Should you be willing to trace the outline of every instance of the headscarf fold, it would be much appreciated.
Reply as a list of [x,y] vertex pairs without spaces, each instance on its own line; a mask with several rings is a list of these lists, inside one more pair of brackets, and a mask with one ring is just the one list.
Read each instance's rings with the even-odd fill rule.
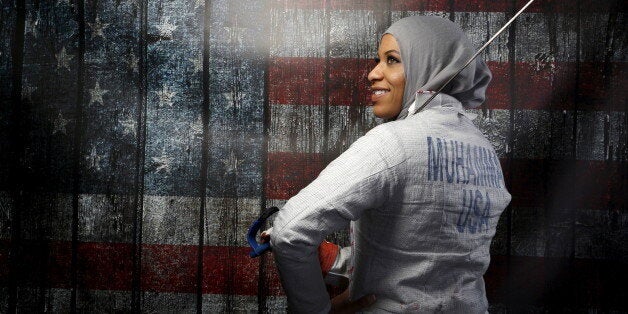
[[[406,78],[402,110],[396,119],[404,119],[408,114],[408,108],[414,103],[416,91],[436,91],[454,74],[462,67],[475,52],[473,45],[458,25],[446,19],[434,16],[410,16],[402,19],[392,24],[384,34],[391,34],[398,43]],[[477,58],[468,66],[441,92],[452,96],[462,103],[464,108],[475,108],[481,105],[485,99],[485,91],[491,79],[491,73],[483,60]]]

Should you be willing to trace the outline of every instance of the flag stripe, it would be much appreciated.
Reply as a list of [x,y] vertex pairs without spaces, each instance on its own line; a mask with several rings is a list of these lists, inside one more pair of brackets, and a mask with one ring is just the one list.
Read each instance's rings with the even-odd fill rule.
[[[186,245],[142,244],[141,290],[155,292],[174,292],[195,293],[196,289],[197,246]],[[132,263],[133,245],[129,243],[80,242],[77,249],[78,259],[78,285],[80,290],[112,290],[131,291],[133,267]],[[203,294],[256,295],[258,291],[259,261],[248,256],[251,249],[247,247],[205,246],[203,250]],[[25,286],[33,285],[38,286],[45,285],[52,288],[70,288],[71,241],[22,241],[21,251],[29,253],[21,256],[20,265],[20,285]],[[267,295],[277,295],[281,293],[279,278],[272,261],[266,268]],[[3,241],[0,256],[0,264],[4,270],[8,264],[9,241]],[[3,271],[0,278],[0,283],[6,283],[7,273]]]
[[[143,202],[142,237],[143,244],[198,245],[197,227],[199,217],[200,197],[145,195]],[[130,207],[117,208],[118,212],[114,211],[116,206],[123,206],[129,201],[130,195],[79,194],[79,210],[83,215],[79,218],[78,229],[78,240],[82,242],[132,242],[131,225],[120,223],[133,214]],[[258,217],[261,207],[259,198],[206,198],[207,214],[205,218],[205,246],[247,246],[246,234],[251,223]],[[46,239],[54,241],[71,241],[71,210],[72,194],[60,193],[45,193],[43,194],[29,194],[30,205],[25,208],[25,215],[31,215],[30,211],[37,211],[45,205],[50,204],[46,209],[46,221],[42,221],[37,224],[27,224],[23,226],[21,234],[23,239],[32,240],[41,239],[41,230],[47,230]],[[9,217],[14,205],[8,192],[0,191],[0,217]],[[9,228],[1,228],[0,239],[10,239]],[[163,235],[170,235],[166,239]]]
[[[365,10],[350,11],[298,10],[282,10],[272,10],[273,31],[270,42],[270,54],[272,58],[283,57],[321,58],[327,56],[331,58],[372,58],[376,56],[379,38],[391,23],[409,15],[436,15],[454,20],[465,33],[474,47],[479,48],[507,22],[507,14],[499,12],[422,12],[392,11],[389,16],[386,12]],[[518,21],[526,21],[511,28],[516,38],[515,42],[509,44],[507,32],[497,37],[485,51],[481,57],[488,61],[503,62],[514,59],[518,62],[540,63],[585,61],[583,62],[624,62],[628,60],[620,38],[614,39],[612,34],[606,33],[608,23],[620,23],[624,18],[623,12],[617,15],[584,11],[580,15],[572,14],[557,14],[523,13]],[[324,28],[328,20],[333,27]],[[588,25],[580,30],[577,25]]]
[[[571,255],[570,232],[565,232],[565,221],[571,221],[575,215],[577,226],[575,254],[579,258],[597,258],[606,257],[613,252],[614,256],[628,256],[628,249],[616,242],[622,240],[621,232],[614,237],[608,237],[606,229],[610,223],[616,229],[620,226],[628,224],[628,218],[618,214],[621,202],[611,203],[617,200],[612,198],[607,206],[611,211],[600,210],[580,209],[574,214],[572,205],[567,202],[556,204],[545,201],[544,206],[554,207],[550,216],[543,207],[516,206],[512,222],[513,256],[540,256],[567,257]],[[259,208],[258,199],[215,199],[211,198],[206,201],[212,214],[207,216],[205,244],[211,247],[246,246],[246,234],[250,223],[257,218]],[[144,226],[145,244],[154,245],[191,246],[197,243],[180,234],[174,234],[168,243],[157,243],[151,234],[158,231],[167,234],[173,234],[168,229],[172,225],[186,225],[195,223],[194,216],[184,213],[190,210],[189,204],[198,202],[198,198],[172,197],[146,197],[144,204],[149,207],[163,202],[163,210],[180,213],[180,219],[173,221],[164,220],[161,224],[145,219]],[[107,211],[108,196],[95,195],[93,200],[100,198],[103,202],[93,201],[89,204],[101,211]],[[57,242],[72,241],[69,235],[59,233],[57,238],[47,237],[48,241]],[[267,199],[267,206],[283,207],[286,199]],[[53,225],[63,228],[56,213],[52,212],[50,216]],[[500,243],[494,243],[492,254],[505,254]],[[34,241],[38,239],[36,234],[25,232],[24,240]],[[111,242],[110,238],[92,237],[90,241]],[[558,197],[553,190],[544,191],[549,198]],[[8,251],[0,253],[0,259],[8,259]],[[495,242],[501,242],[503,237],[498,230]],[[56,200],[64,198],[71,199],[71,195],[59,195]],[[0,203],[8,204],[8,198],[2,196]],[[546,229],[546,225],[555,226],[556,232]],[[519,185],[529,188],[528,184],[515,181]],[[621,190],[615,190],[616,195],[625,195]],[[79,240],[86,241],[81,230]],[[551,188],[558,190],[563,189],[557,184]],[[621,189],[617,183],[611,189]],[[274,192],[287,199],[290,195],[284,195]],[[8,269],[3,269],[4,275],[8,275]],[[42,203],[51,199],[41,198]],[[239,219],[228,218],[237,215]],[[219,207],[221,212],[213,212]],[[272,219],[267,226],[272,227]],[[570,202],[579,202],[577,198]],[[10,237],[1,237],[6,241]],[[574,188],[570,185],[566,190]],[[10,205],[4,208],[10,210]]]
[[[521,8],[528,1],[522,0],[517,0],[514,6],[512,1],[502,0],[493,1],[475,0],[430,0],[426,1],[404,0],[389,1],[391,10],[430,11],[456,11],[479,12],[509,12],[513,10]],[[274,0],[273,5],[279,9],[322,9],[326,7],[326,3],[329,3],[328,8],[332,10],[350,10],[383,9],[387,6],[386,1],[376,0],[363,0],[357,1],[335,0],[331,1],[317,0],[298,0],[294,1],[280,0]],[[549,1],[539,2],[534,3],[526,10],[530,12],[567,13],[577,12],[578,7],[572,3],[554,0]],[[607,12],[614,7],[611,1],[602,2],[591,0],[585,0],[580,2],[580,7],[582,11],[589,12]],[[624,13],[625,8],[620,5],[619,10]]]
[[[131,311],[131,295],[129,291],[104,290],[94,290],[86,291],[78,291],[81,296],[77,302],[77,311],[86,313],[101,312],[107,313]],[[196,294],[184,293],[150,292],[144,291],[142,295],[144,306],[141,312],[150,313],[196,313]],[[43,293],[39,288],[20,288],[19,294],[23,297],[23,301],[19,306],[20,310],[27,313],[49,312],[54,313],[70,313],[70,304],[71,290],[60,288],[51,288],[46,290],[47,299],[45,303],[27,302],[34,296]],[[202,313],[230,313],[234,311],[257,311],[259,303],[257,296],[246,296],[215,294],[203,294],[202,298],[203,304]],[[268,296],[265,302],[266,308],[272,312],[282,312],[286,309],[287,301],[285,296]],[[0,299],[0,310],[7,311],[4,302]],[[5,295],[5,288],[0,288],[0,295]]]
[[[600,210],[608,209],[611,204],[619,208],[625,204],[625,199],[621,193],[621,184],[625,170],[625,163],[616,161],[579,160],[515,159],[508,163],[506,159],[501,159],[505,177],[511,179],[509,190],[513,196],[511,205],[525,207],[546,207],[551,200],[562,207]],[[266,197],[273,199],[287,199],[293,196],[312,181],[326,165],[322,154],[313,154],[278,152],[271,152],[268,160]]]
[[485,276],[487,297],[490,304],[508,304],[515,305],[519,310],[523,307],[548,309],[555,308],[558,313],[567,309],[586,309],[599,308],[620,310],[625,308],[625,301],[628,296],[626,289],[619,289],[628,278],[628,274],[625,270],[628,264],[625,260],[570,259],[545,257],[518,257],[492,256],[491,263]]
[[[614,160],[623,160],[627,143],[622,126],[626,118],[626,112],[609,111],[533,110],[526,109],[513,111],[502,109],[491,110],[475,109],[469,111],[478,115],[473,121],[493,145],[499,157],[506,157],[508,144],[513,152],[513,157],[517,159],[541,159]],[[321,106],[283,105],[271,105],[271,123],[269,131],[269,152],[320,153],[340,152],[369,130],[375,126],[377,122],[370,108],[363,106],[331,106],[327,108],[329,112],[328,135],[324,134],[325,108]],[[510,131],[510,121],[513,114],[514,140],[511,144],[506,136]],[[572,141],[573,124],[576,123],[578,134],[577,141]],[[323,146],[327,135],[327,147]]]
[[[277,152],[321,153],[327,151],[342,151],[352,143],[376,125],[376,119],[369,107],[365,106],[331,106],[327,108],[323,106],[281,105],[270,105],[270,112],[269,143],[268,152]],[[328,130],[325,132],[326,109],[328,110]]]
[[[562,303],[569,302],[579,307],[586,307],[603,305],[613,308],[618,307],[626,296],[625,289],[611,289],[628,280],[625,270],[628,265],[625,260],[614,260],[523,257],[493,256],[485,277],[488,298],[491,303],[513,302],[507,298],[513,294],[509,292],[516,288],[519,299],[514,302],[529,302],[543,297],[552,298]],[[232,309],[242,307],[254,307],[249,296],[257,295],[257,260],[250,259],[243,248],[207,247],[208,254],[204,256],[204,268],[207,272],[204,281],[203,293],[204,309],[213,309],[224,306],[221,302],[231,303]],[[196,249],[190,246],[175,247],[163,245],[157,246],[148,245],[143,248],[149,251],[151,258],[143,264],[142,291],[145,300],[150,300],[151,308],[156,309],[156,305],[172,306],[174,310],[191,305],[194,281],[189,281],[188,264],[181,264],[190,256],[194,259]],[[79,267],[86,270],[79,279],[79,291],[92,295],[99,300],[100,296],[119,297],[120,303],[115,306],[127,307],[131,266],[122,258],[131,251],[129,244],[110,244],[80,243],[79,248]],[[24,279],[21,283],[24,287],[38,280],[31,275],[47,267],[47,283],[40,288],[56,288],[67,289],[69,266],[69,243],[48,243],[45,259],[35,253],[22,263]],[[270,295],[278,296],[282,295],[276,274],[268,282]],[[215,272],[226,267],[232,267],[233,283],[224,276]],[[267,303],[283,306],[284,298],[270,298]],[[42,247],[32,244],[31,252],[42,253]],[[582,301],[578,296],[585,292],[593,297]],[[66,292],[60,292],[59,299],[67,298]],[[165,271],[172,267],[178,267],[178,272]],[[105,299],[102,303],[109,307],[113,306]],[[238,255],[229,258],[228,250]],[[0,265],[6,265],[6,260],[0,260]],[[67,306],[62,299],[59,306]],[[5,282],[5,277],[0,277],[0,282]],[[43,265],[42,260],[47,261],[47,266]]]
[[[513,103],[511,88],[510,64],[505,62],[489,62],[488,66],[493,71],[493,83],[488,87],[485,106],[489,109],[551,109],[570,110],[577,109],[625,111],[628,92],[624,87],[628,79],[628,63],[613,63],[609,86],[603,86],[604,78],[603,63],[553,63],[541,65],[533,63],[517,62],[514,69],[516,97]],[[270,72],[269,100],[272,104],[321,105],[325,103],[326,87],[329,93],[329,104],[334,105],[364,105],[370,103],[369,85],[367,75],[373,65],[371,61],[356,59],[329,59],[329,79],[325,78],[326,60],[321,58],[272,58]],[[581,78],[579,87],[575,85],[577,71]],[[579,95],[572,93],[578,87]]]

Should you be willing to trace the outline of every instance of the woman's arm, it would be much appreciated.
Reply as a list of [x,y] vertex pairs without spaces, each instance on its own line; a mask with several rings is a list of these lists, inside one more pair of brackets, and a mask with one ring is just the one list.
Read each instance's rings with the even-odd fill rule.
[[271,244],[284,288],[287,295],[290,308],[296,312],[328,312],[332,306],[325,288],[318,257],[318,246],[328,234],[346,227],[349,221],[358,219],[366,209],[381,207],[395,188],[401,174],[396,167],[405,160],[403,152],[395,137],[385,127],[381,126],[374,129],[355,143],[344,153],[331,163],[314,181],[286,203],[275,219],[271,240]]

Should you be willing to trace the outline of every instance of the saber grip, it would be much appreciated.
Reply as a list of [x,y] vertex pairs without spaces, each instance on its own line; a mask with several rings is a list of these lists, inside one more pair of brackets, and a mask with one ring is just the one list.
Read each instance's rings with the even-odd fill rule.
[[259,230],[266,220],[273,214],[280,210],[276,207],[271,207],[264,210],[260,216],[251,226],[247,234],[247,240],[252,249],[252,250],[249,254],[250,257],[253,258],[260,256],[261,254],[270,249],[270,243],[257,243],[256,236]]

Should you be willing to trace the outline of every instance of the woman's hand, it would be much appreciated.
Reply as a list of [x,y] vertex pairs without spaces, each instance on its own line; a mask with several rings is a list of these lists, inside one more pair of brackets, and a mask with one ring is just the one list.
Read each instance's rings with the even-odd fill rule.
[[271,233],[272,235],[272,229],[273,229],[272,227],[262,232],[260,236],[260,241],[261,243],[265,243],[270,241]]
[[335,297],[331,300],[332,306],[330,313],[337,314],[354,313],[358,311],[366,308],[370,306],[375,303],[376,299],[375,295],[366,295],[354,301],[349,301],[349,289],[346,289],[343,293]]

